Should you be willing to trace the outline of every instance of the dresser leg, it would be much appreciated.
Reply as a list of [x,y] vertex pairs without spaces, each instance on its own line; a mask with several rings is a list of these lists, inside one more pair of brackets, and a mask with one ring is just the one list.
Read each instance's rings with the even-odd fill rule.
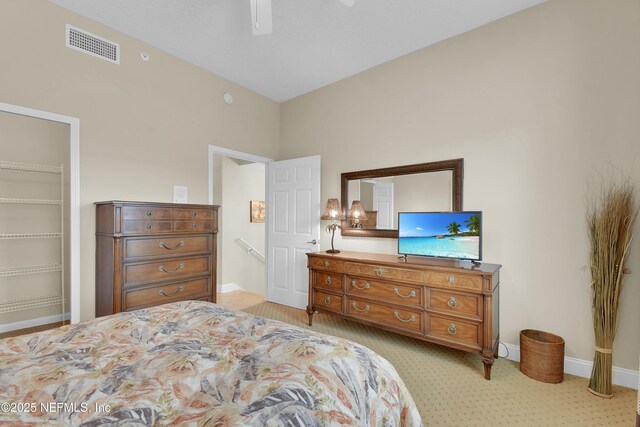
[[308,305],[306,312],[307,310],[308,318],[308,325],[311,326],[312,326],[312,320],[314,312],[314,310],[310,307]]
[[485,361],[483,361],[484,365],[484,369],[485,377],[486,380],[490,380],[491,378],[491,374],[492,364],[490,364]]

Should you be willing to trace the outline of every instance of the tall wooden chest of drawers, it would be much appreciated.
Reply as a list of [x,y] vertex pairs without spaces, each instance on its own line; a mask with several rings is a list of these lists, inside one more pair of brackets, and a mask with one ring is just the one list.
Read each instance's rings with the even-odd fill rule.
[[96,317],[177,301],[195,299],[216,302],[216,238],[218,230],[218,206],[205,205],[114,201],[96,202]]
[[394,255],[347,252],[332,254],[318,252],[308,254],[309,282],[309,304],[307,308],[310,327],[314,311],[322,311],[419,339],[467,351],[481,354],[484,364],[485,378],[490,379],[491,367],[498,352],[499,336],[499,265],[483,263],[478,267],[469,262],[416,260],[409,262],[401,261]]

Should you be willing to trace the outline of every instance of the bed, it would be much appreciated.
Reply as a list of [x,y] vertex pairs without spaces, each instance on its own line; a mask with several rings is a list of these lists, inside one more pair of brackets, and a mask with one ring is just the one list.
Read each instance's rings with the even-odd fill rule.
[[203,301],[184,301],[100,318],[45,332],[0,340],[0,423],[15,421],[25,423],[94,426],[125,425],[302,426],[352,425],[357,426],[422,426],[421,418],[406,387],[391,364],[369,349],[347,340],[310,331],[287,324],[254,316]]

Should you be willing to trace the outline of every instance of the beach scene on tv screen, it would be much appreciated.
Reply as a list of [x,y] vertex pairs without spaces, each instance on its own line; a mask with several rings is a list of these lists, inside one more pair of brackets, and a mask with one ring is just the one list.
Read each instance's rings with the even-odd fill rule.
[[399,241],[398,252],[402,254],[480,260],[480,216],[478,212],[454,213],[401,213],[399,224]]

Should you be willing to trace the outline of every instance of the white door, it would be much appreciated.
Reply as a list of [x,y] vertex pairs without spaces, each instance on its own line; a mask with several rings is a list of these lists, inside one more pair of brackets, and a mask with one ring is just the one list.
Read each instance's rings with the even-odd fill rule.
[[267,300],[272,302],[303,309],[308,305],[308,274],[306,253],[319,250],[321,205],[320,200],[320,156],[308,157],[268,163],[267,196]]
[[377,212],[377,229],[394,229],[394,205],[393,201],[394,193],[394,183],[375,183],[373,189],[373,210]]

